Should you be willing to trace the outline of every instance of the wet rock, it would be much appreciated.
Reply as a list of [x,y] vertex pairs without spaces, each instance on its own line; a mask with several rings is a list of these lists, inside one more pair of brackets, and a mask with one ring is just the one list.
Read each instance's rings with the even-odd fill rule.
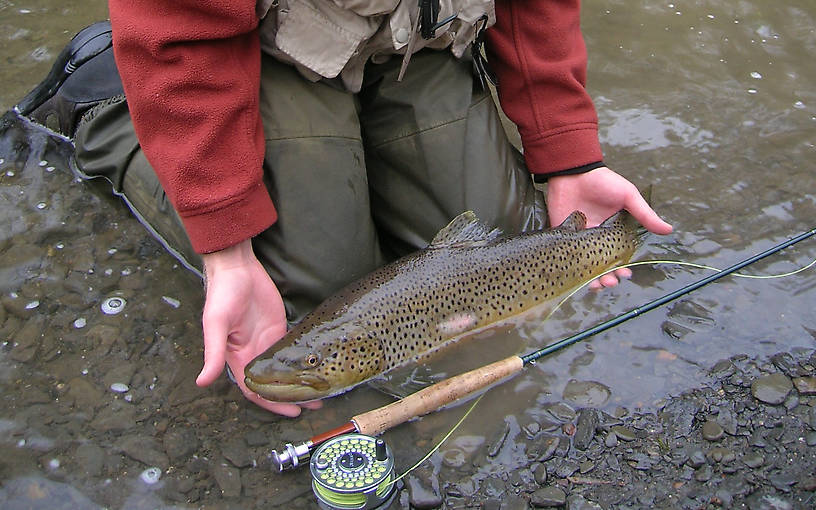
[[704,483],[709,481],[713,477],[713,472],[710,466],[704,465],[697,469],[694,475],[694,479],[699,482]]
[[816,476],[809,476],[802,480],[801,480],[796,484],[798,488],[810,492],[816,491]]
[[78,467],[80,473],[90,477],[97,477],[102,474],[105,458],[105,451],[100,447],[91,443],[88,443],[78,446],[74,454],[74,460]]
[[793,379],[793,383],[799,394],[805,396],[816,395],[816,377],[812,376],[808,376],[806,377],[798,377]]
[[226,498],[236,498],[240,496],[242,487],[240,472],[237,468],[231,466],[221,460],[220,462],[213,462],[211,466],[211,473],[222,494]]
[[571,476],[579,470],[579,464],[577,461],[570,459],[562,459],[557,465],[555,471],[555,475],[560,478],[567,478]]
[[255,429],[248,432],[244,437],[247,445],[251,447],[265,446],[269,444],[269,439],[266,433],[259,429]]
[[234,465],[239,468],[246,467],[252,465],[253,461],[252,457],[243,440],[239,439],[233,439],[226,442],[221,449],[222,455]]
[[77,490],[70,485],[37,477],[21,477],[5,480],[0,491],[0,503],[7,509],[64,509],[101,510],[101,508]]
[[528,470],[513,470],[508,477],[508,481],[511,486],[519,490],[524,490],[529,487],[535,487],[534,479],[531,472]]
[[572,495],[567,498],[566,505],[567,510],[602,510],[602,506],[594,502],[586,500],[583,496],[579,495]]
[[714,448],[708,452],[707,457],[718,463],[727,464],[733,462],[736,458],[736,454],[732,451],[726,448]]
[[439,489],[439,480],[430,470],[421,468],[413,471],[410,475],[406,477],[406,484],[409,494],[409,500],[412,507],[419,509],[430,509],[440,507],[443,501]]
[[751,384],[751,393],[757,399],[767,404],[776,405],[783,403],[793,388],[791,381],[788,377],[780,373],[775,373],[758,378]]
[[502,499],[500,510],[521,510],[529,508],[527,501],[522,497],[518,495],[514,494],[509,494]]
[[546,483],[548,476],[547,466],[542,463],[534,463],[532,470],[535,482],[539,485],[543,485]]
[[696,449],[688,456],[686,463],[691,467],[696,469],[706,464],[706,459],[705,455],[702,450]]
[[151,437],[143,436],[131,436],[123,440],[119,443],[119,447],[127,456],[148,466],[157,466],[164,472],[170,464],[168,457],[163,452],[157,440]]
[[789,377],[796,377],[804,374],[799,365],[790,353],[784,352],[776,354],[771,357],[771,362],[783,373]]
[[761,454],[752,452],[747,454],[742,457],[742,461],[750,468],[754,469],[759,467],[763,465],[765,460]]
[[568,401],[581,407],[601,407],[608,401],[611,395],[611,390],[606,386],[598,382],[592,381],[579,381],[572,379],[567,384],[563,392],[563,398]]
[[694,418],[699,410],[699,405],[684,399],[678,399],[670,403],[661,410],[660,417],[662,421],[672,433],[673,437],[688,437],[691,433],[693,429]]
[[531,439],[534,438],[537,433],[541,431],[541,427],[538,422],[531,422],[523,427],[524,432],[526,433],[527,437]]
[[487,452],[488,457],[495,457],[499,452],[509,434],[510,430],[510,424],[505,422],[504,427],[496,433],[488,443],[489,446]]
[[717,441],[721,439],[724,435],[724,431],[722,427],[716,422],[711,420],[707,420],[703,425],[701,433],[703,438],[709,441]]
[[604,442],[605,446],[608,448],[613,448],[617,446],[618,444],[618,440],[617,436],[614,432],[610,431],[606,436]]
[[105,355],[109,353],[111,347],[119,338],[121,333],[118,327],[105,324],[97,324],[90,328],[85,335],[85,339],[89,344],[95,355]]
[[163,439],[163,444],[164,450],[170,461],[175,464],[184,460],[197,450],[199,446],[199,441],[194,431],[188,428],[173,428],[164,434]]
[[733,501],[733,497],[730,492],[724,489],[720,489],[715,492],[714,497],[712,502],[716,505],[720,507],[726,508],[730,508]]
[[92,383],[87,378],[81,377],[77,377],[70,380],[67,385],[67,396],[74,402],[74,406],[81,409],[93,409],[102,403],[103,393]]
[[[168,397],[168,401],[171,406],[177,406],[189,403],[196,399],[205,395],[207,391],[200,388],[193,383],[195,376],[194,374],[186,374],[183,376],[177,374],[172,384],[174,388],[170,393]],[[191,376],[188,379],[187,375]]]
[[44,332],[45,330],[44,321],[39,318],[26,321],[22,328],[13,336],[13,346],[9,355],[12,360],[24,363],[28,362],[35,358],[38,352],[43,352],[40,349],[45,340]]
[[794,476],[789,473],[776,473],[768,477],[768,479],[773,486],[778,490],[784,492],[791,492],[791,486],[795,484],[797,480]]
[[646,454],[640,453],[632,453],[626,455],[625,459],[629,464],[633,468],[640,471],[647,471],[651,469],[653,465],[652,461]]
[[90,427],[100,432],[120,432],[128,430],[136,426],[135,419],[136,414],[134,409],[128,405],[118,404],[120,405],[111,405],[104,408],[97,414],[95,418],[90,424]]
[[709,374],[717,379],[724,379],[733,375],[736,369],[732,361],[728,359],[718,361],[709,371]]
[[636,437],[635,433],[630,429],[626,427],[622,426],[614,426],[611,430],[616,436],[619,439],[625,441],[633,441]]
[[553,416],[553,417],[562,422],[567,422],[571,421],[575,419],[577,415],[576,411],[570,406],[563,402],[558,402],[553,404],[546,407],[547,412]]
[[791,510],[795,507],[788,501],[775,495],[759,494],[754,494],[747,499],[748,507],[752,510]]
[[102,381],[104,387],[109,388],[114,384],[120,384],[129,385],[133,376],[137,370],[137,366],[133,363],[123,361],[116,363],[116,365],[103,376]]
[[537,508],[547,508],[563,506],[566,502],[566,495],[562,489],[552,486],[547,486],[539,489],[532,493],[530,499],[530,503]]
[[465,454],[459,449],[453,448],[455,449],[449,449],[442,452],[442,461],[445,466],[451,468],[457,468],[462,467],[465,463]]
[[723,428],[726,433],[733,436],[737,434],[738,427],[738,423],[734,413],[729,409],[721,407],[718,413],[716,422]]
[[597,428],[599,424],[599,419],[597,411],[593,409],[582,409],[578,415],[576,431],[573,440],[574,447],[580,450],[586,450],[594,437]]
[[532,462],[534,461],[543,462],[549,459],[554,455],[558,449],[560,444],[560,438],[557,436],[546,435],[537,439],[528,449],[527,454],[527,458]]
[[748,441],[749,445],[761,448],[767,447],[767,442],[762,431],[760,430],[755,430],[749,437]]

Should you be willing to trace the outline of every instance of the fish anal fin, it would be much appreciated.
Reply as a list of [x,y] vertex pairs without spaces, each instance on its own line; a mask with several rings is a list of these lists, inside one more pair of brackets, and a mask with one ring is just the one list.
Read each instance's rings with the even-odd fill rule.
[[499,229],[491,229],[480,220],[477,217],[473,211],[465,211],[457,216],[446,226],[439,231],[430,243],[429,248],[441,248],[483,242],[497,238],[502,234]]

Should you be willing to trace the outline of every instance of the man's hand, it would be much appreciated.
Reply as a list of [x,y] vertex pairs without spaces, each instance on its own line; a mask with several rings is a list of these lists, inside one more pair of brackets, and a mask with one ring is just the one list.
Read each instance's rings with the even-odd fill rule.
[[[589,172],[576,175],[555,177],[549,180],[547,190],[547,204],[550,223],[555,226],[563,222],[569,214],[576,210],[583,212],[587,218],[587,227],[595,227],[619,210],[625,209],[648,230],[654,233],[663,235],[671,233],[673,227],[661,219],[652,209],[633,184],[623,177],[606,167],[601,167]],[[592,288],[597,288],[616,285],[619,278],[627,278],[631,276],[631,270],[624,268],[603,276],[592,284]]]
[[[299,405],[267,401],[246,387],[244,380],[244,369],[247,364],[281,338],[286,333],[286,317],[282,299],[275,285],[253,253],[251,244],[248,240],[229,248],[203,256],[206,279],[206,299],[203,313],[204,357],[204,366],[196,381],[199,386],[209,385],[220,375],[226,361],[235,377],[237,383],[247,399],[266,409],[279,414],[292,417],[299,415],[302,409]],[[302,405],[311,409],[320,408],[320,401],[315,401]]]

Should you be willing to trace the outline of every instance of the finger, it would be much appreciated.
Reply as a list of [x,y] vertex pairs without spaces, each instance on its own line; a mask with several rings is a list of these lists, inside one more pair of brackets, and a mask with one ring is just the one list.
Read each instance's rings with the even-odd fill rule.
[[300,406],[311,410],[315,410],[321,408],[323,404],[322,400],[316,400],[312,401],[306,402],[299,404]]
[[225,363],[225,359],[227,339],[227,324],[225,318],[211,315],[205,312],[203,320],[204,352],[204,365],[196,380],[197,386],[207,386],[216,380],[221,373]]
[[647,230],[660,235],[665,235],[671,233],[673,228],[670,224],[661,219],[653,209],[649,205],[640,193],[632,193],[629,197],[624,205],[625,209],[629,211],[636,220],[644,226]]
[[612,273],[608,273],[603,275],[598,279],[603,287],[615,287],[618,283],[618,278]]
[[615,276],[619,279],[630,279],[632,276],[632,270],[629,268],[619,268],[614,271]]
[[273,402],[264,399],[258,395],[250,391],[244,393],[245,397],[252,402],[262,408],[277,414],[293,418],[299,416],[302,410],[300,406],[296,404]]

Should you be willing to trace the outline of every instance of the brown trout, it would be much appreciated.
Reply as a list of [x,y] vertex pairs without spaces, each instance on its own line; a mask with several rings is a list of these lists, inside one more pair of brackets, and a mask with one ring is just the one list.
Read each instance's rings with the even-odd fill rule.
[[429,246],[383,267],[345,288],[326,300],[281,339],[246,367],[245,380],[248,387],[266,399],[282,402],[299,402],[336,395],[380,374],[413,361],[461,338],[466,333],[517,315],[560,296],[611,268],[628,261],[638,246],[642,230],[628,212],[620,211],[597,227],[585,229],[585,215],[576,211],[556,228],[506,236],[487,227],[469,211],[458,216],[437,234]]

